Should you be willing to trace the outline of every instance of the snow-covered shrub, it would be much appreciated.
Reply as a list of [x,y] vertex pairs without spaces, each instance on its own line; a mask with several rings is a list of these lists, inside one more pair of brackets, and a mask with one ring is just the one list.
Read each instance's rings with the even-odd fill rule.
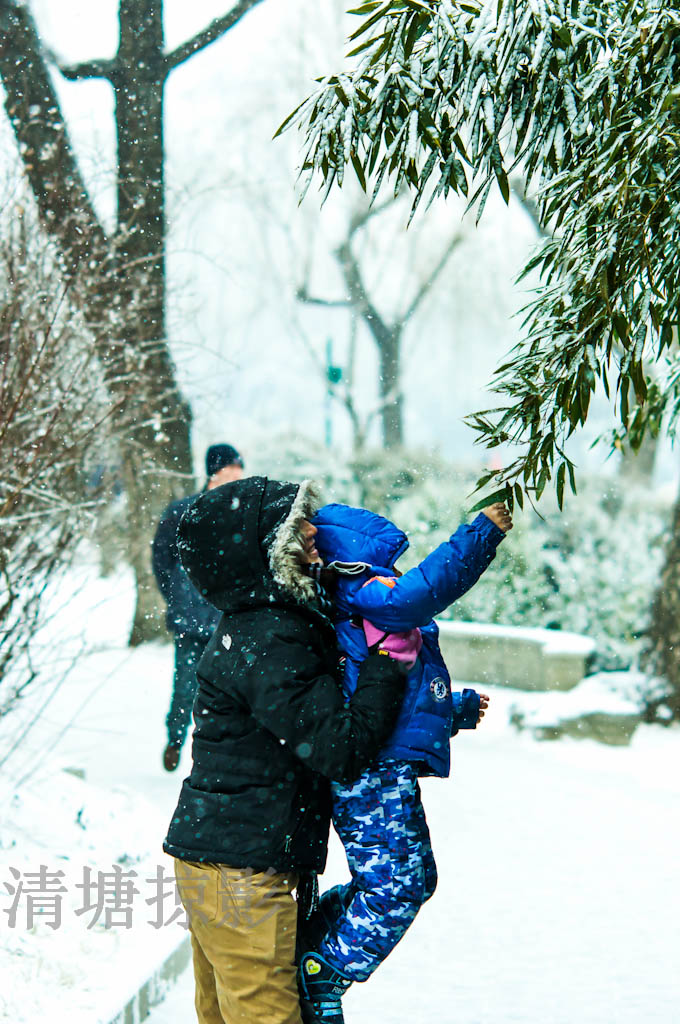
[[46,596],[69,563],[78,543],[91,526],[91,516],[98,499],[97,468],[109,462],[108,407],[88,333],[73,298],[73,286],[65,284],[54,249],[41,237],[34,220],[22,207],[5,207],[4,227],[0,227],[0,718],[41,671],[32,643],[45,620]]

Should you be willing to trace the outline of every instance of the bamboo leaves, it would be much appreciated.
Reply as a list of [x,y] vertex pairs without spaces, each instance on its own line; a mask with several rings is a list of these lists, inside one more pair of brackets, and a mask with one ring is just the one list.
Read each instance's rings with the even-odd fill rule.
[[507,204],[510,200],[509,172],[519,165],[526,180],[536,179],[538,216],[549,232],[524,274],[539,273],[542,283],[525,314],[525,338],[495,377],[494,388],[506,404],[469,418],[480,442],[489,447],[510,443],[521,445],[521,455],[492,478],[509,500],[519,500],[517,488],[538,498],[550,481],[562,503],[567,480],[574,491],[574,468],[562,449],[567,437],[587,421],[593,396],[600,387],[617,402],[620,438],[634,430],[634,444],[658,425],[661,407],[673,427],[680,409],[676,375],[664,376],[666,391],[652,401],[645,365],[675,350],[680,313],[680,156],[677,82],[680,78],[680,17],[675,7],[656,0],[619,0],[605,5],[588,0],[503,0],[457,3],[452,0],[370,1],[353,9],[363,21],[352,37],[363,45],[357,65],[342,78],[352,86],[352,98],[330,77],[288,120],[301,126],[307,140],[306,166],[329,183],[351,162],[364,189],[372,178],[374,197],[384,183],[413,190],[413,210],[449,193],[471,194],[479,219],[494,181]]

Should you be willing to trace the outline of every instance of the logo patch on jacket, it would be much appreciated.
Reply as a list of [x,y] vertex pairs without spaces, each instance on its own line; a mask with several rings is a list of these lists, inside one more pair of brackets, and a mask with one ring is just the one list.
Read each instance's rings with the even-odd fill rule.
[[222,637],[222,645],[226,651],[230,650],[232,643],[232,637],[228,634],[224,634]]
[[391,589],[395,588],[396,582],[396,578],[394,577],[374,576],[365,583],[363,585],[362,589],[367,586],[371,583],[375,581],[379,582]]
[[430,684],[430,689],[434,699],[440,701],[445,699],[448,693],[448,687],[446,681],[441,677],[436,677]]

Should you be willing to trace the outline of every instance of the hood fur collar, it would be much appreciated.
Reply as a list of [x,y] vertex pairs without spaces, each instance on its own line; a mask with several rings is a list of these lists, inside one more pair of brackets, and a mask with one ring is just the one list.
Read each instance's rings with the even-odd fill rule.
[[317,486],[312,480],[306,480],[301,483],[288,515],[277,531],[269,555],[270,568],[276,583],[300,602],[307,603],[314,600],[317,596],[314,582],[304,571],[300,558],[303,548],[300,532],[301,521],[312,519],[321,506],[321,497]]

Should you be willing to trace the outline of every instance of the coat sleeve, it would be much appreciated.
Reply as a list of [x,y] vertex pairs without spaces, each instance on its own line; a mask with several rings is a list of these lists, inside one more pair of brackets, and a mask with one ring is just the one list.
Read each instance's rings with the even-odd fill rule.
[[423,626],[470,589],[495,557],[495,550],[505,534],[485,515],[480,513],[471,524],[462,526],[445,542],[440,545],[417,566],[400,577],[375,577],[354,593],[352,602],[355,611],[380,628],[391,631],[403,631]]
[[454,691],[452,695],[453,701],[453,715],[451,733],[452,738],[460,729],[476,729],[480,708],[480,695],[474,689],[466,688],[462,692]]
[[270,633],[258,654],[258,663],[240,677],[239,694],[258,723],[284,743],[310,769],[332,780],[350,781],[358,777],[371,762],[394,728],[401,705],[406,681],[406,673],[401,665],[387,656],[376,654],[369,656],[361,666],[357,688],[350,703],[346,705],[339,680],[323,672],[320,656],[304,637],[293,630],[279,631]]
[[152,546],[152,567],[159,589],[168,604],[171,599],[174,573],[177,568],[179,561],[176,538],[179,517],[173,507],[169,506],[163,514],[155,534]]

